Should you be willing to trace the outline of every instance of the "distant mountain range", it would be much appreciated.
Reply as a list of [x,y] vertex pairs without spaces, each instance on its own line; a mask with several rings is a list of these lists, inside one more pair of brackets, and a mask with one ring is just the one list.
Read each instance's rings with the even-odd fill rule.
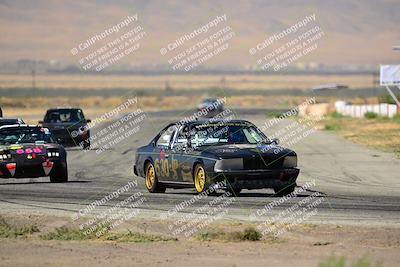
[[138,14],[139,23],[147,34],[136,53],[125,57],[116,64],[135,66],[152,66],[167,65],[168,58],[160,54],[160,48],[164,47],[184,34],[189,33],[213,19],[218,15],[227,14],[227,24],[235,32],[228,49],[205,63],[205,67],[250,68],[256,64],[257,58],[249,54],[249,49],[264,40],[270,35],[281,31],[307,16],[315,14],[317,24],[325,33],[316,50],[299,60],[307,64],[342,65],[374,66],[383,63],[400,63],[400,53],[392,50],[393,45],[400,45],[400,0],[299,0],[295,1],[283,0],[238,0],[215,0],[211,1],[183,0],[148,0],[138,1],[120,0],[74,1],[48,0],[27,1],[3,0],[0,4],[0,63],[15,62],[19,60],[42,60],[56,64],[78,64],[78,57],[71,55],[71,49],[92,36],[118,23],[128,15]]

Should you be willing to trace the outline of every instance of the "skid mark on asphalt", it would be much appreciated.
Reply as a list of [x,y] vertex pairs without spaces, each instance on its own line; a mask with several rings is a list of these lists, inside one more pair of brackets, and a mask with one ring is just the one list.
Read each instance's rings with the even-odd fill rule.
[[363,180],[362,179],[355,175],[351,174],[347,171],[344,169],[342,169],[342,172],[346,178],[350,178],[351,180],[359,182]]

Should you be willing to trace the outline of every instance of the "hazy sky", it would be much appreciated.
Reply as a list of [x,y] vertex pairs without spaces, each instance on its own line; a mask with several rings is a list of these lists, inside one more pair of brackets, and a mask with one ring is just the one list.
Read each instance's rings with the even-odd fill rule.
[[265,1],[258,0],[248,1],[199,1],[193,0],[157,1],[153,0],[133,1],[122,0],[112,1],[15,1],[0,1],[0,46],[1,52],[0,61],[12,61],[20,59],[55,60],[77,63],[79,57],[71,55],[71,49],[98,33],[100,33],[118,23],[129,15],[139,14],[136,24],[141,26],[146,35],[141,41],[140,50],[123,58],[120,62],[136,64],[167,64],[168,57],[160,55],[160,50],[184,34],[191,32],[218,16],[226,14],[227,20],[224,25],[230,27],[235,35],[229,42],[229,48],[205,63],[210,66],[219,65],[254,65],[257,59],[249,54],[249,49],[273,34],[281,31],[307,16],[313,14],[317,17],[315,22],[324,32],[317,49],[300,60],[306,62],[317,62],[329,65],[338,64],[366,64],[395,63],[400,61],[400,53],[392,51],[392,45],[400,45],[400,0],[385,0],[381,1],[363,0],[287,1],[283,0]]

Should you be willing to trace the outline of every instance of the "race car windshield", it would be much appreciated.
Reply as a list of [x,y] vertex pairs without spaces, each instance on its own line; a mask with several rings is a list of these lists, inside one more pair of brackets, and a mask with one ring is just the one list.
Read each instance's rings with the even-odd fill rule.
[[18,128],[16,129],[4,129],[0,131],[0,144],[5,145],[13,144],[32,143],[36,143],[40,142],[47,143],[55,143],[55,140],[51,134],[48,129],[42,128]]
[[49,123],[75,123],[80,122],[84,120],[84,116],[81,110],[77,110],[71,109],[73,110],[66,109],[68,110],[60,110],[48,111],[44,119],[44,122]]
[[262,133],[254,126],[248,125],[233,124],[231,125],[210,125],[202,126],[204,125],[195,126],[194,130],[191,135],[191,144],[194,146],[202,146],[222,144],[249,144],[270,143],[267,137]]

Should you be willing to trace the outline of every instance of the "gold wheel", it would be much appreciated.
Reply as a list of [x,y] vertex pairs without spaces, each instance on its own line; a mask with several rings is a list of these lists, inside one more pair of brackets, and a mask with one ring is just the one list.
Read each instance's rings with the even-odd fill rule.
[[196,169],[195,176],[195,188],[198,193],[200,193],[204,191],[204,189],[206,181],[206,177],[204,169],[202,166],[198,166]]
[[153,188],[155,181],[155,171],[154,167],[150,162],[147,168],[145,180],[146,186],[147,189],[150,190]]

